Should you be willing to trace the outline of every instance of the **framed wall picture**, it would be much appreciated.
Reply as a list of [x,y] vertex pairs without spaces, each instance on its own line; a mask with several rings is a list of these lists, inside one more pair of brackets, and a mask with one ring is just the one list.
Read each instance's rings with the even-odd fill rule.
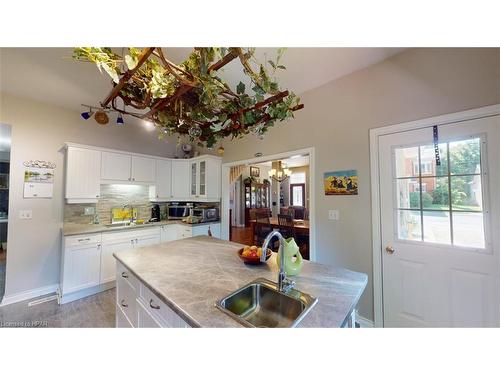
[[358,195],[358,179],[357,170],[342,170],[344,171],[326,172],[324,174],[324,185],[325,195]]
[[252,177],[259,178],[260,176],[260,168],[256,167],[252,167],[251,165],[250,170],[250,176]]

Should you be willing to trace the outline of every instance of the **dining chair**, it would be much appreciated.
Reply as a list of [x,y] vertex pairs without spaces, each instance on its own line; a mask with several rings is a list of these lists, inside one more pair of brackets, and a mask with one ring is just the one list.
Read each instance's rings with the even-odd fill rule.
[[292,238],[296,239],[294,224],[293,217],[290,215],[278,214],[278,221],[279,229],[284,238],[289,238],[294,237]]
[[255,223],[254,240],[258,244],[262,244],[268,234],[272,231],[272,226],[271,228],[269,213],[264,211],[257,211],[255,214],[256,221]]

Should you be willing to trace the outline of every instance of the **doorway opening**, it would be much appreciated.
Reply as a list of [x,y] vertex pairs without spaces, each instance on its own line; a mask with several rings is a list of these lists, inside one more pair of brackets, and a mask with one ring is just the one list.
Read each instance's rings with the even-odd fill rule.
[[8,218],[9,198],[9,186],[10,164],[11,132],[11,126],[4,124],[0,124],[0,304],[2,300],[5,292],[6,269],[7,247]]
[[[307,149],[232,163],[223,164],[223,182],[227,177],[229,184],[224,182],[222,186],[228,186],[227,192],[223,191],[222,226],[222,237],[226,233],[229,240],[247,245],[261,245],[266,235],[274,229],[280,229],[287,233],[291,233],[299,247],[304,259],[313,259],[312,243],[314,234],[311,228],[313,206],[312,191],[313,193],[312,164],[313,160],[312,149]],[[293,223],[293,228],[281,228],[288,217],[292,220],[287,223]]]

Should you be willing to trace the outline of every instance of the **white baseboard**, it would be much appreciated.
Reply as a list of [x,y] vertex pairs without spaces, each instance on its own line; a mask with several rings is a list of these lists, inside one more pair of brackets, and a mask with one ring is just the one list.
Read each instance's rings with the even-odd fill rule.
[[15,303],[20,302],[48,294],[55,293],[59,287],[59,283],[43,287],[9,295],[5,295],[3,299],[0,304],[0,306],[4,306]]
[[358,314],[356,316],[356,322],[359,323],[361,329],[362,328],[374,328],[374,322]]

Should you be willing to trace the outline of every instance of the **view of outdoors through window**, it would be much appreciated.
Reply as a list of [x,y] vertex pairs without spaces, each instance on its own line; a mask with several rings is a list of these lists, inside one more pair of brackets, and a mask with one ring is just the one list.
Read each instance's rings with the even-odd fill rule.
[[396,149],[395,154],[398,239],[421,241],[476,248],[485,248],[485,239],[483,217],[483,204],[481,166],[481,138],[474,138],[465,140],[443,143],[439,144],[441,163],[440,167],[436,165],[434,145],[430,144],[426,145]]

